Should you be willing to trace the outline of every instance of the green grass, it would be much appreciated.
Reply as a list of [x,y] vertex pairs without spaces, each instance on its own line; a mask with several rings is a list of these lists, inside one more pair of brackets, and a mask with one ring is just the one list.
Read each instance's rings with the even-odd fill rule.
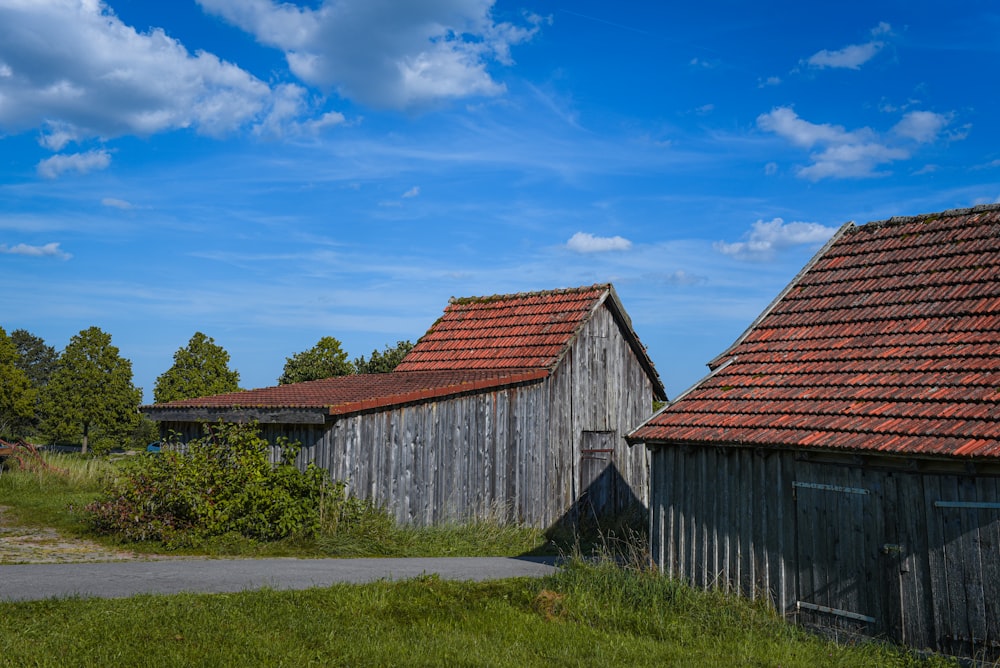
[[956,665],[939,658],[926,663],[899,650],[874,643],[853,647],[838,646],[794,628],[763,607],[716,593],[698,592],[655,575],[604,564],[577,563],[549,578],[472,583],[444,582],[433,576],[397,583],[339,586],[295,592],[262,591],[223,595],[140,596],[122,600],[76,599],[0,604],[0,665],[63,666],[244,666],[395,666],[884,666],[891,667]]
[[79,508],[94,499],[99,493],[103,476],[113,470],[113,464],[105,459],[85,457],[74,454],[47,453],[43,459],[50,469],[20,470],[12,466],[0,470],[0,505],[9,506],[12,519],[23,525],[52,527],[69,534],[82,535],[86,530],[80,518],[71,508]]

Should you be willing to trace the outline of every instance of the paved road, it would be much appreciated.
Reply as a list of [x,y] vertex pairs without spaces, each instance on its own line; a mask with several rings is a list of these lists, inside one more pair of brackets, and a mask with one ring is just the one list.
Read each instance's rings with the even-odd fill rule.
[[341,583],[364,583],[381,579],[398,580],[432,573],[449,580],[484,580],[525,576],[538,577],[554,572],[556,559],[552,557],[530,558],[458,558],[365,559],[301,559],[177,560],[138,562],[0,565],[0,601],[34,600],[78,595],[87,597],[118,598],[142,593],[235,592],[266,587],[276,589],[302,589]]

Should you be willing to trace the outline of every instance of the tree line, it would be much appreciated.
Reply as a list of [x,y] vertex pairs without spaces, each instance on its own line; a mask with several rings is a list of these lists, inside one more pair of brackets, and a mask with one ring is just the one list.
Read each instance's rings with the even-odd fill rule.
[[[27,330],[17,329],[9,334],[0,326],[0,439],[41,438],[50,443],[80,444],[83,450],[105,451],[118,446],[140,447],[157,437],[156,426],[138,413],[143,391],[134,385],[131,361],[121,356],[119,349],[112,344],[111,335],[94,326],[78,332],[61,352]],[[206,335],[196,331],[187,344],[175,352],[172,366],[156,379],[153,399],[158,403],[240,391],[239,372],[230,368],[230,354]],[[406,340],[351,361],[338,339],[325,335],[313,347],[287,358],[278,384],[287,384],[353,374],[382,373],[392,371],[414,345]]]

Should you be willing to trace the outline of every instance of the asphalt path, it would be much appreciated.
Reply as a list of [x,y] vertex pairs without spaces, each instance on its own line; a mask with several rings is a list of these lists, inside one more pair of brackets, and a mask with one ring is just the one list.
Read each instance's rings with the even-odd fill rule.
[[0,601],[21,601],[78,596],[83,597],[120,598],[144,593],[167,594],[186,592],[222,593],[267,588],[283,590],[330,586],[337,583],[363,583],[381,580],[399,580],[434,574],[443,579],[476,581],[517,577],[540,577],[555,572],[556,557],[505,558],[501,557],[456,557],[452,558],[278,559],[247,559],[231,560],[211,559],[61,564],[29,564],[0,566]]

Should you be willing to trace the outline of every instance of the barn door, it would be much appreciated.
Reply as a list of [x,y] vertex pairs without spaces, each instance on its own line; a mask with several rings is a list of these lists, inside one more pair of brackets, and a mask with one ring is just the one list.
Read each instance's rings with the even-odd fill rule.
[[966,656],[975,656],[991,661],[1000,657],[1000,543],[1000,503],[946,499],[939,499],[933,503],[937,517],[932,518],[931,531],[940,535],[939,549],[935,550],[931,588],[936,587],[934,596],[938,601],[938,641],[943,651]]
[[616,477],[613,464],[615,432],[607,431],[583,431],[582,438],[579,470],[581,497],[581,508],[585,516],[599,518],[615,511]]
[[806,481],[795,481],[793,485],[796,513],[796,607],[800,623],[853,633],[872,634],[880,623],[876,618],[879,582],[873,570],[878,567],[878,548],[873,543],[870,527],[874,517],[874,499],[868,489]]

